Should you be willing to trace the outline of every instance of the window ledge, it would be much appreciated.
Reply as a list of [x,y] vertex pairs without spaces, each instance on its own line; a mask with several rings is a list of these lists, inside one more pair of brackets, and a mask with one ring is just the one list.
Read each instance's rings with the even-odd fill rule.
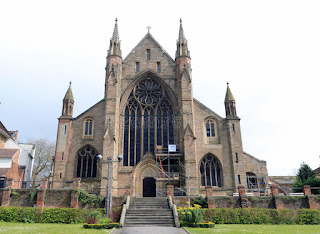
[[120,170],[119,169],[119,173],[131,173],[133,171],[133,167],[129,166],[122,166]]
[[93,140],[93,136],[83,136],[82,139],[87,140]]

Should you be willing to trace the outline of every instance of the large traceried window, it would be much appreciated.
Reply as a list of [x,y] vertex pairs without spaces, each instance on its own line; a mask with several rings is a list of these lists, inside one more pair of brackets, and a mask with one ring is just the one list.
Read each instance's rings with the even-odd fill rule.
[[146,153],[155,153],[157,144],[163,146],[163,148],[167,148],[169,144],[174,144],[174,124],[173,126],[174,114],[170,100],[165,90],[161,85],[149,78],[147,78],[136,85],[129,96],[124,115],[124,133],[123,166],[133,166],[137,164]]
[[77,154],[77,177],[86,178],[96,177],[97,175],[97,158],[98,152],[91,146],[90,145],[86,145],[79,150]]
[[201,160],[200,164],[201,182],[202,187],[203,186],[214,186],[221,187],[222,185],[222,170],[221,165],[218,159],[214,156],[210,154],[208,154]]

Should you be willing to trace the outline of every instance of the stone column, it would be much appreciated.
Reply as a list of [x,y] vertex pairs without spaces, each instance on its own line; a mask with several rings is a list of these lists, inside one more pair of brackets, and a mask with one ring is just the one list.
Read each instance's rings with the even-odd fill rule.
[[81,178],[75,178],[73,181],[73,190],[71,192],[71,200],[70,204],[71,208],[75,208],[77,209],[79,204],[78,197],[79,196],[78,193],[78,189],[80,189],[80,186]]
[[271,187],[271,195],[274,196],[278,196],[279,194],[279,190],[278,185],[272,184]]
[[303,188],[303,192],[305,196],[307,196],[311,195],[311,189],[309,185],[304,185]]
[[205,188],[206,192],[206,196],[212,196],[213,194],[213,190],[212,186],[206,186]]
[[41,180],[40,184],[40,188],[37,192],[37,198],[36,207],[39,208],[43,208],[44,206],[46,192],[48,184],[48,180],[49,179],[45,178]]
[[10,201],[11,189],[13,185],[14,180],[12,178],[8,178],[6,182],[6,187],[4,191],[3,190],[2,201],[1,206],[10,206]]
[[171,196],[173,197],[174,195],[174,186],[172,185],[167,185],[167,195],[168,197]]

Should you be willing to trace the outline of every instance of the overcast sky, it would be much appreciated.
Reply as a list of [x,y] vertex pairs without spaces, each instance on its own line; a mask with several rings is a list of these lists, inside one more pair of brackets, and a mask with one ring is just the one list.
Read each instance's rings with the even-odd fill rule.
[[293,175],[303,160],[313,168],[319,167],[320,143],[320,95],[319,91],[320,65],[320,1],[256,1],[124,1],[30,1],[1,0],[0,8],[0,119],[9,130],[19,130],[19,139],[24,142],[31,138],[45,137],[51,140],[56,140],[58,118],[61,114],[62,101],[71,79],[75,101],[74,116],[78,115],[103,98],[105,65],[107,52],[114,25],[114,21],[117,16],[123,56],[124,58],[147,32],[146,26],[151,25],[151,33],[169,54],[174,58],[179,26],[179,18],[183,18],[183,24],[192,60],[194,97],[225,118],[224,101],[227,81],[237,101],[237,111],[241,121],[243,144],[244,150],[256,157],[267,161],[269,175]]

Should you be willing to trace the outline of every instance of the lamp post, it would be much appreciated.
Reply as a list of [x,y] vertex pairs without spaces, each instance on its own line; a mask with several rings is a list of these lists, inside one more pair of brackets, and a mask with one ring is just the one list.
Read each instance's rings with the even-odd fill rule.
[[109,215],[110,197],[110,189],[111,185],[110,180],[111,177],[110,172],[110,165],[114,162],[118,162],[120,163],[123,157],[122,155],[117,156],[118,161],[114,161],[113,162],[112,157],[107,157],[107,160],[105,161],[102,160],[102,155],[98,155],[97,157],[99,162],[102,164],[106,163],[107,165],[108,163],[108,171],[107,180],[108,178],[107,186],[107,190],[106,205],[105,203],[106,209],[106,214],[107,218]]

